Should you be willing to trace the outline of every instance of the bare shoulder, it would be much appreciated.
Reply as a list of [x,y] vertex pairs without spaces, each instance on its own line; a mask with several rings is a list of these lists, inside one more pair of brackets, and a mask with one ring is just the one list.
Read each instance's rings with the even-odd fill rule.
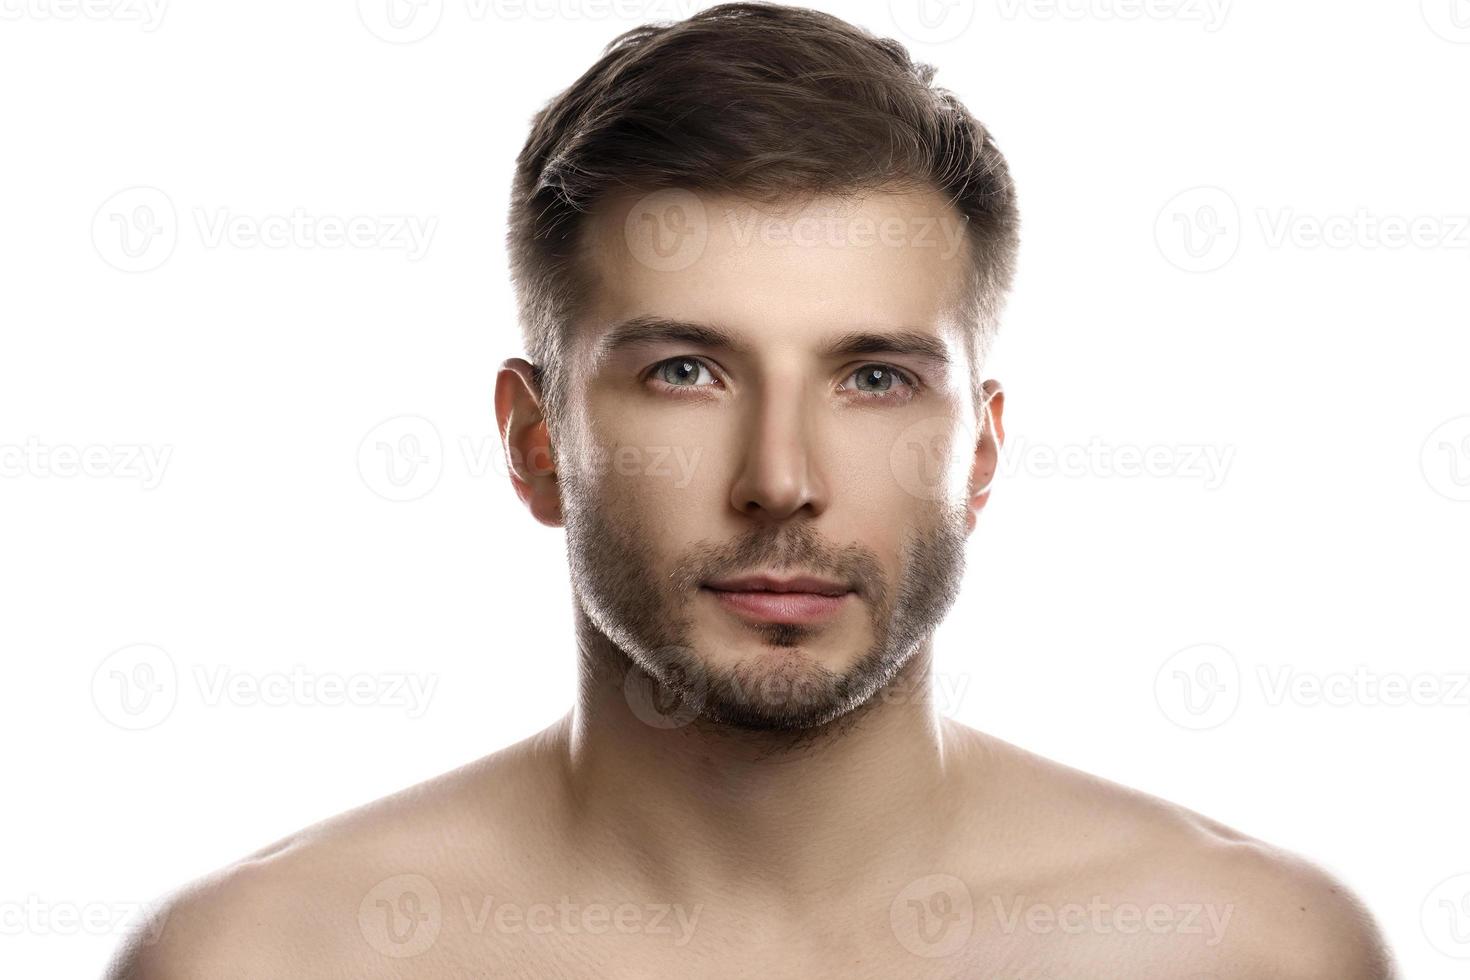
[[1025,892],[1049,896],[1050,912],[1067,902],[1088,908],[1075,914],[1089,936],[1122,947],[1130,938],[1152,958],[1205,975],[1251,978],[1362,980],[1394,980],[1398,975],[1378,927],[1362,901],[1330,872],[1298,855],[1256,839],[1184,807],[1043,758],[969,729],[961,738],[965,756],[1018,800],[1006,819],[1017,842],[1015,862],[999,877]]
[[509,880],[518,874],[511,856],[526,852],[545,820],[529,802],[554,789],[545,760],[550,730],[434,778],[314,824],[177,889],[166,898],[150,921],[119,945],[107,974],[108,980],[166,980],[203,977],[220,980],[266,976],[314,977],[371,974],[406,946],[382,911],[420,913],[435,907],[440,889],[473,874],[487,880]]

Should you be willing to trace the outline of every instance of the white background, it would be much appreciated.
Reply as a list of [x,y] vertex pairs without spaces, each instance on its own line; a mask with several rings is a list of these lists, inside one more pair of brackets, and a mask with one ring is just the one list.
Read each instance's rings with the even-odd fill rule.
[[[0,973],[95,976],[138,904],[310,823],[496,750],[549,724],[569,707],[573,681],[564,542],[517,503],[498,458],[490,395],[496,366],[520,347],[502,245],[512,163],[534,110],[577,77],[619,31],[692,12],[675,1],[612,5],[431,0],[398,29],[381,3],[172,3],[0,0],[0,168],[0,603],[4,627],[0,722],[7,758],[0,866]],[[1007,387],[1008,462],[971,544],[969,579],[936,645],[944,709],[964,722],[1068,763],[1171,799],[1320,862],[1365,897],[1410,977],[1451,978],[1470,968],[1470,876],[1469,826],[1466,555],[1470,540],[1470,345],[1464,296],[1470,271],[1469,5],[1462,0],[1363,3],[1098,0],[958,2],[926,25],[907,2],[819,4],[908,45],[995,133],[1017,178],[1025,228],[1021,270],[992,369]],[[368,704],[329,705],[306,693],[268,704],[247,689],[293,677],[427,680],[433,696],[417,704],[380,687]],[[413,450],[426,461],[399,487],[377,443]],[[361,241],[329,247],[319,234],[356,217]],[[1153,473],[1120,475],[1129,452],[1152,451]],[[1418,703],[1390,703],[1394,679],[1418,681]],[[295,213],[307,229],[261,243]],[[428,233],[416,244],[394,228],[406,218]]]

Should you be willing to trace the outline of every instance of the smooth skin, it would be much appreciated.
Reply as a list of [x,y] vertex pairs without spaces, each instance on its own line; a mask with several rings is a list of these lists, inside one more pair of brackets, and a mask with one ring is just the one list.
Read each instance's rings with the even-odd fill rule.
[[[1187,810],[1057,764],[938,715],[931,696],[932,630],[953,605],[969,535],[988,498],[1004,434],[1001,385],[972,386],[958,311],[969,254],[933,228],[955,227],[956,215],[933,192],[891,189],[776,208],[708,194],[677,208],[633,194],[603,202],[586,228],[597,286],[575,329],[565,418],[553,420],[526,360],[508,359],[496,379],[496,412],[516,491],[536,521],[567,530],[581,674],[575,706],[553,727],[447,774],[309,827],[178,891],[138,940],[119,949],[113,979],[300,977],[968,977],[1016,980],[1390,980],[1395,974],[1377,929],[1359,901],[1323,870]],[[713,574],[820,571],[860,586],[831,621],[799,629],[748,622],[698,586]],[[719,329],[734,345],[658,338],[603,351],[612,330],[640,316]],[[931,338],[940,358],[903,351],[828,354],[834,336],[903,330]]]

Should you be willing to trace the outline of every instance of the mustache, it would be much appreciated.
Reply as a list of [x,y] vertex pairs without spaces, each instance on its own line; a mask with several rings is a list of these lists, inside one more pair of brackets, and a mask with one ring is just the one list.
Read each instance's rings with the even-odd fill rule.
[[709,582],[756,574],[768,574],[787,579],[805,576],[844,583],[861,596],[871,596],[882,592],[883,575],[881,563],[871,550],[855,544],[836,546],[827,543],[811,525],[787,525],[755,529],[727,543],[702,540],[692,545],[688,556],[678,562],[668,578],[676,592],[687,593]]

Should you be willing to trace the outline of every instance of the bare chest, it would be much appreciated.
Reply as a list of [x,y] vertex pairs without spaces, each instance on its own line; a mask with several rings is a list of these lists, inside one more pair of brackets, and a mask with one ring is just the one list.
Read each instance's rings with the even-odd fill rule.
[[461,896],[437,907],[382,907],[362,931],[370,949],[360,964],[403,977],[674,978],[702,977],[761,980],[836,978],[975,978],[1025,980],[1175,977],[1218,967],[1223,951],[1175,923],[1172,931],[1125,910],[1056,908],[967,900],[935,886],[901,891],[888,901],[833,907],[828,914],[785,923],[751,909],[702,903],[687,906],[629,901],[601,901],[571,897]]

